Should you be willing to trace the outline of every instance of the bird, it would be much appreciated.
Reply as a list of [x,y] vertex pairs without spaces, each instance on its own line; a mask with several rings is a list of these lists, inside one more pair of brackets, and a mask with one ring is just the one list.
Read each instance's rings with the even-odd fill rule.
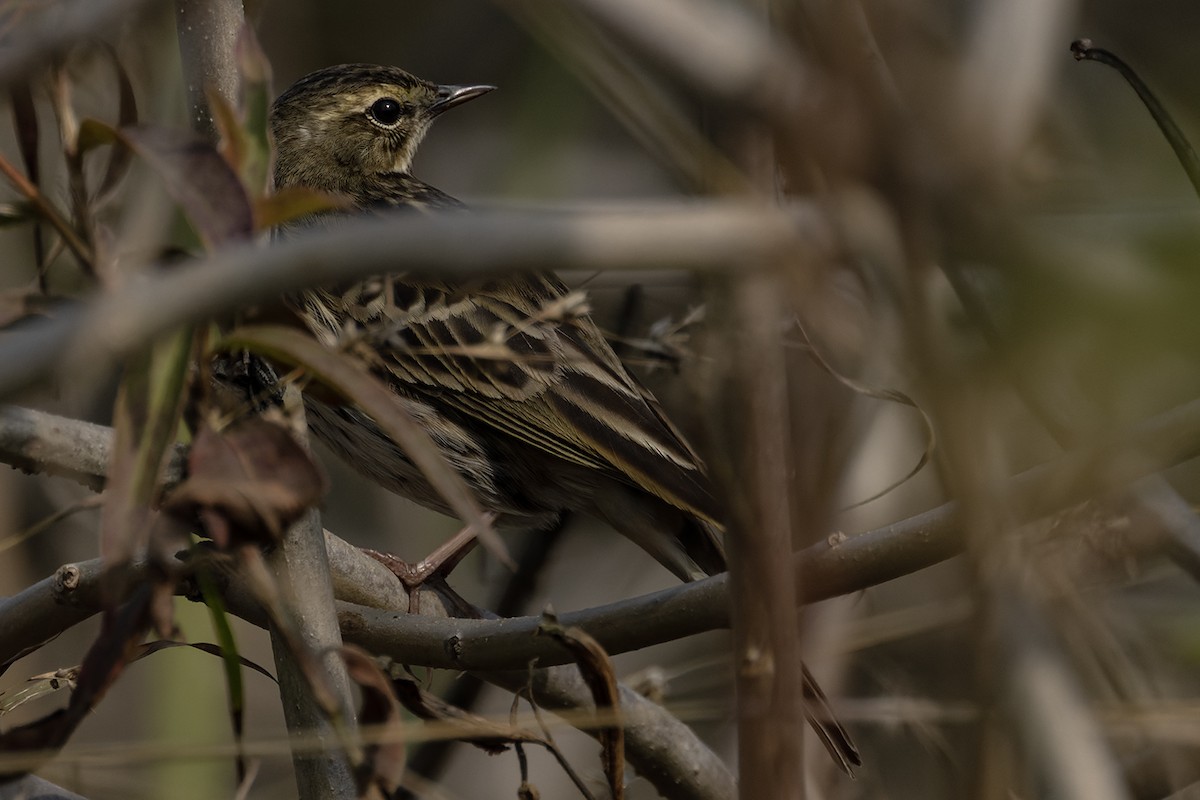
[[[726,571],[722,516],[703,463],[652,395],[623,364],[587,312],[586,303],[549,272],[528,271],[504,276],[452,281],[413,273],[383,275],[343,285],[312,288],[287,297],[293,312],[316,339],[336,348],[351,339],[371,349],[370,368],[391,390],[398,404],[425,427],[446,462],[460,473],[499,527],[547,528],[565,512],[582,511],[602,518],[686,582]],[[463,210],[461,202],[411,174],[414,155],[436,117],[493,90],[491,85],[438,85],[391,66],[344,64],[319,70],[300,79],[274,101],[270,114],[276,190],[303,186],[343,198],[351,213],[451,213]],[[354,468],[391,491],[449,515],[452,511],[399,446],[362,410],[305,393],[309,430]],[[817,732],[840,761],[857,763],[858,754],[845,731],[822,709]],[[818,707],[825,698],[805,668],[806,693]]]
[[[352,339],[373,346],[373,368],[409,413],[428,430],[442,455],[464,478],[499,527],[546,528],[565,511],[584,511],[602,517],[686,582],[725,571],[721,518],[701,459],[670,422],[657,401],[624,366],[589,315],[584,302],[551,273],[527,273],[450,282],[432,276],[386,275],[342,286],[313,288],[288,300],[309,331],[331,347]],[[414,155],[434,118],[493,89],[489,85],[440,86],[393,67],[351,64],[322,69],[301,79],[274,101],[271,116],[276,191],[298,185],[344,198],[359,213],[461,211],[461,202],[410,174]],[[408,457],[360,409],[306,398],[310,429],[341,458],[388,489],[446,514],[450,509]]]

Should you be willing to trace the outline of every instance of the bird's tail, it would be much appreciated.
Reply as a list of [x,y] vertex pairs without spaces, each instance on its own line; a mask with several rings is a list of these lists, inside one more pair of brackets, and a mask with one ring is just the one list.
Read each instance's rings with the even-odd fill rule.
[[802,664],[803,678],[803,693],[806,719],[825,748],[842,771],[852,777],[854,768],[862,765],[860,753],[847,732],[835,716],[824,693],[806,665]]

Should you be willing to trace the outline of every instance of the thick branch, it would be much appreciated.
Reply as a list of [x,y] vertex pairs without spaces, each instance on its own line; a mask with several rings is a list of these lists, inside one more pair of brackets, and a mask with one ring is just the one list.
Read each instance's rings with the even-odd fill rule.
[[244,23],[242,0],[176,0],[177,35],[193,128],[210,139],[216,140],[216,131],[206,97],[206,90],[213,90],[236,107],[240,79],[234,54],[237,38]]

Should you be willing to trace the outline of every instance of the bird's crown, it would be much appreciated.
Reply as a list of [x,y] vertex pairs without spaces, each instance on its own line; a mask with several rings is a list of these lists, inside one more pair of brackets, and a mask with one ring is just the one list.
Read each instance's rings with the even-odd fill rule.
[[353,190],[354,183],[382,173],[408,173],[417,148],[435,117],[449,109],[495,88],[482,85],[459,86],[433,84],[398,68],[365,64],[348,64],[324,68],[300,79],[274,102],[271,118],[276,145],[276,186],[303,185],[334,192]]

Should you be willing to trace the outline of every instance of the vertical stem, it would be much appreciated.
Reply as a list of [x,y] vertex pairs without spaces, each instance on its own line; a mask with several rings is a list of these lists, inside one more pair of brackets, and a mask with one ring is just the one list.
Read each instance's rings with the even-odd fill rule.
[[[342,644],[320,514],[314,509],[294,525],[268,559],[289,611],[297,621],[306,647],[320,655],[347,722],[352,715],[350,683],[345,667],[337,653]],[[235,49],[245,19],[241,0],[175,0],[177,31],[193,129],[212,140],[217,136],[205,92],[211,88],[236,105],[240,81]],[[333,800],[357,796],[348,761],[330,720],[314,697],[306,672],[279,630],[271,626],[271,637],[286,724],[291,735],[315,735],[323,744],[320,754],[292,753],[300,800]],[[303,430],[303,405],[293,393],[289,397],[298,429]]]
[[[723,482],[729,491],[732,532],[728,539],[738,739],[739,797],[802,799],[805,795],[803,754],[804,712],[798,637],[797,590],[794,573],[789,567],[793,547],[792,462],[788,452],[792,444],[786,362],[779,331],[785,313],[775,270],[752,264],[728,286],[733,337],[726,355],[725,386],[721,404],[730,436],[724,448],[738,474]],[[759,121],[749,121],[737,132],[736,158],[750,181],[767,199],[775,196],[776,157],[770,129]],[[742,0],[767,25],[771,0]]]
[[239,76],[234,55],[236,43],[244,21],[242,0],[176,0],[176,21],[182,66],[185,79],[192,125],[195,130],[211,139],[216,137],[215,127],[204,92],[210,87],[232,103],[236,103],[239,86]]
[[[284,539],[267,560],[278,582],[286,607],[295,617],[306,647],[319,654],[345,710],[350,709],[350,684],[344,665],[337,652],[342,642],[333,600],[333,588],[319,511],[313,509],[288,531]],[[309,681],[298,660],[292,653],[284,636],[272,625],[271,638],[285,720],[290,734],[316,735],[322,745],[320,753],[293,753],[293,762],[300,800],[334,800],[356,796],[356,789],[347,759],[331,723],[313,696]]]
[[778,320],[782,318],[777,283],[768,271],[757,269],[745,273],[730,287],[733,330],[723,403],[729,438],[725,449],[739,473],[736,482],[725,482],[731,489],[730,508],[733,527],[728,539],[737,714],[740,791],[741,798],[803,798],[803,698],[797,635],[796,587],[789,560],[792,552],[788,412],[785,360],[780,341]]

